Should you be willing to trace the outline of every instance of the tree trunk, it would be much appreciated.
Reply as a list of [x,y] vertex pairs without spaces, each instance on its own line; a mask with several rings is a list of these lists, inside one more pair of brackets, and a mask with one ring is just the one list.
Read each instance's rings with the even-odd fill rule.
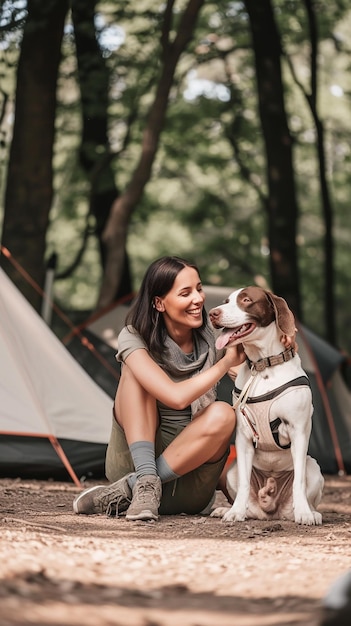
[[245,5],[249,15],[255,59],[259,104],[259,110],[263,133],[267,160],[268,198],[267,208],[268,212],[268,230],[270,249],[270,266],[273,291],[286,299],[296,316],[301,319],[302,315],[299,282],[296,241],[298,210],[296,196],[292,152],[292,141],[288,126],[284,103],[281,69],[281,50],[280,39],[275,22],[270,0],[245,0]]
[[335,346],[337,339],[336,335],[335,302],[334,257],[333,222],[333,211],[326,171],[327,171],[324,138],[324,126],[318,114],[318,109],[317,105],[318,99],[318,36],[315,3],[310,0],[304,0],[307,12],[311,45],[311,85],[310,94],[306,94],[304,89],[303,91],[311,112],[315,126],[317,138],[317,149],[321,195],[325,229],[324,246],[325,261],[324,282],[325,335],[327,340]]
[[[74,29],[76,46],[82,115],[82,131],[81,144],[79,153],[81,166],[86,173],[90,183],[89,211],[95,218],[96,230],[100,251],[102,267],[104,268],[106,258],[105,249],[101,237],[107,221],[111,207],[118,194],[111,164],[112,156],[109,145],[108,132],[108,115],[110,80],[109,72],[96,37],[96,31],[94,22],[97,0],[72,0],[72,18]],[[127,255],[126,253],[122,270],[123,279],[114,295],[114,300],[132,292],[132,286]]]
[[[45,272],[45,240],[53,193],[53,181],[52,160],[55,129],[56,89],[58,71],[61,55],[61,45],[65,19],[68,9],[68,0],[28,0],[28,14],[24,30],[17,72],[15,120],[9,160],[5,198],[5,209],[2,239],[2,243],[40,286],[43,287]],[[14,268],[2,254],[0,261],[7,274],[36,309],[40,310],[41,298]]]
[[178,29],[174,40],[170,42],[170,35],[172,31],[172,13],[174,0],[168,0],[165,10],[163,28],[161,35],[161,43],[163,47],[162,66],[161,73],[154,100],[151,107],[143,137],[140,159],[133,173],[129,184],[123,194],[115,200],[105,229],[103,233],[103,241],[106,247],[107,256],[106,267],[99,299],[99,306],[103,307],[110,303],[121,279],[122,273],[123,261],[129,223],[132,212],[142,196],[146,185],[150,178],[153,164],[157,151],[161,133],[164,123],[167,110],[169,94],[173,83],[175,70],[180,57],[191,39],[201,7],[205,0],[189,0],[180,20]]

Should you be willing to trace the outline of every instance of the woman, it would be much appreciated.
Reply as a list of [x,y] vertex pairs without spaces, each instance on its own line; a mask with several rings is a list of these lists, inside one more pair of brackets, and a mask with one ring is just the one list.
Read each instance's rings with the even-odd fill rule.
[[153,262],[146,272],[140,290],[126,319],[127,326],[119,333],[117,359],[122,362],[121,376],[115,399],[112,431],[106,455],[106,476],[113,483],[108,486],[98,486],[83,491],[74,501],[73,508],[76,513],[90,514],[97,513],[118,514],[125,511],[127,520],[157,520],[159,514],[198,514],[210,505],[227,458],[230,440],[235,426],[235,413],[228,403],[216,400],[215,386],[229,369],[240,364],[245,359],[241,347],[229,347],[223,356],[216,353],[214,333],[208,322],[204,306],[205,296],[197,267],[179,257],[164,257]]

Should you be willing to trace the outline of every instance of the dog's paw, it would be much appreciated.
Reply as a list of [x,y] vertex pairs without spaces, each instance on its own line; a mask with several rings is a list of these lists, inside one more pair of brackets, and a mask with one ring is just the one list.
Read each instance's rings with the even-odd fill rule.
[[321,525],[322,523],[322,516],[319,512],[315,511],[308,511],[310,512],[300,513],[295,513],[294,519],[295,518],[296,523],[304,525]]
[[322,514],[314,510],[312,510],[312,516],[313,520],[310,525],[321,525],[322,523]]
[[315,525],[322,525],[322,516],[319,512],[315,511],[313,513],[315,521]]
[[233,522],[233,521],[237,522],[241,522],[246,520],[246,514],[239,511],[237,511],[232,507],[225,513],[223,517],[223,521],[229,522]]
[[222,518],[229,510],[229,506],[225,506],[223,507],[218,507],[211,512],[210,517]]

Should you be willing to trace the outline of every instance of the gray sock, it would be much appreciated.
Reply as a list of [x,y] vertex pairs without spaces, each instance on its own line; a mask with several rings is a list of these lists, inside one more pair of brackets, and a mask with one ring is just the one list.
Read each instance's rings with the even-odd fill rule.
[[160,478],[162,483],[166,483],[176,479],[180,477],[180,475],[174,472],[170,467],[162,454],[156,460],[156,464],[157,472]]
[[157,473],[155,457],[155,446],[153,442],[145,441],[138,441],[129,446],[135,469],[135,473],[130,476],[128,482],[132,489],[138,477],[146,475],[156,475]]

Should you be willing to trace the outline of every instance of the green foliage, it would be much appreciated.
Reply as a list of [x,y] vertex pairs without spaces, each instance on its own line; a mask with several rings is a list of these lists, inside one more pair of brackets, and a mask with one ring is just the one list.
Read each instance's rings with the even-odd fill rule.
[[[169,103],[166,122],[151,179],[142,200],[133,213],[128,244],[128,250],[137,288],[146,267],[155,257],[171,253],[187,256],[198,262],[204,282],[237,286],[255,282],[270,284],[265,204],[266,190],[266,162],[259,117],[250,30],[244,3],[222,0],[218,2],[205,2],[195,34],[178,68]],[[139,158],[142,132],[159,76],[162,51],[160,37],[164,6],[151,0],[125,1],[110,0],[97,4],[97,36],[110,72],[109,138],[117,187],[123,191]],[[350,107],[351,88],[349,43],[351,28],[351,16],[348,1],[318,1],[319,63],[319,111],[324,123],[329,183],[333,193],[336,285],[340,344],[351,352],[351,330],[348,323],[350,268],[348,260],[350,225],[349,213],[351,144]],[[55,174],[55,198],[48,235],[48,255],[55,249],[59,254],[60,272],[68,265],[79,247],[88,219],[91,234],[82,265],[69,281],[58,281],[55,294],[64,307],[87,308],[94,307],[101,275],[92,219],[88,217],[88,187],[77,158],[81,129],[81,115],[74,42],[69,22],[65,34],[58,92],[57,135],[54,160]],[[300,214],[297,240],[305,320],[308,325],[323,335],[323,223],[313,121],[306,103],[292,77],[287,63],[283,60],[285,101],[294,142],[294,162]],[[291,0],[275,0],[273,5],[285,52],[291,58],[299,78],[308,92],[310,85],[310,52],[308,26],[304,3]],[[7,3],[6,31],[8,62],[2,84],[13,98],[14,64],[17,58],[22,14],[9,12],[14,3]],[[3,154],[7,156],[11,130],[2,123]],[[186,3],[174,2],[174,25]],[[92,89],[98,88],[95,75],[92,80]],[[4,179],[5,165],[3,161],[0,179]]]

